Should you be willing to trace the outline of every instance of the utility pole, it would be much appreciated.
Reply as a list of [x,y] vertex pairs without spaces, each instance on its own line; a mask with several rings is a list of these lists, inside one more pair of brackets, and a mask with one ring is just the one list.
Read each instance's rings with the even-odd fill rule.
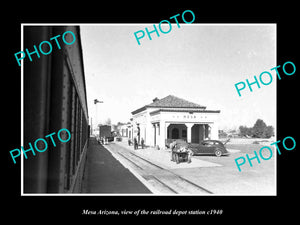
[[95,119],[96,129],[98,127],[98,123],[97,114],[98,114],[97,109],[97,103],[105,103],[102,101],[97,100],[99,99],[94,99],[94,103],[96,108],[96,112]]

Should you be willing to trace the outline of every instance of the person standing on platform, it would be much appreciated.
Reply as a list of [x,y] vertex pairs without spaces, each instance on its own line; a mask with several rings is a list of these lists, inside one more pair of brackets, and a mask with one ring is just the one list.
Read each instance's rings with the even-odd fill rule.
[[138,138],[134,137],[134,149],[137,150],[138,148],[138,144],[137,139]]
[[141,138],[141,146],[143,150],[144,148],[144,140],[145,139]]

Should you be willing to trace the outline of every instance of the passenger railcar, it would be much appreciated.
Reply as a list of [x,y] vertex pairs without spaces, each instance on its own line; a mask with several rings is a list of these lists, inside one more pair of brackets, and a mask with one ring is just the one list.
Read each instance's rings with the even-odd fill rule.
[[48,144],[48,150],[44,152],[32,155],[23,161],[23,193],[67,193],[80,192],[82,184],[89,134],[87,101],[80,31],[79,26],[31,26],[23,25],[24,44],[24,48],[32,49],[32,46],[45,41],[49,41],[50,38],[62,34],[67,31],[72,31],[76,37],[76,41],[71,45],[60,43],[61,49],[53,48],[51,54],[46,55],[42,55],[38,58],[37,54],[31,54],[32,61],[25,59],[23,62],[24,73],[23,80],[23,134],[23,143],[24,149],[29,148],[28,143],[64,128],[68,129],[71,133],[71,140],[67,143],[56,142],[56,148]]

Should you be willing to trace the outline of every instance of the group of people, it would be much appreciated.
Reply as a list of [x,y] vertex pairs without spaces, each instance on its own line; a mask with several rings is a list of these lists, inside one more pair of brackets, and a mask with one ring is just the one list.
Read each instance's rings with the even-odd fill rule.
[[97,142],[102,144],[103,145],[104,144],[108,144],[108,139],[105,137],[101,137],[97,136],[96,138]]
[[[170,144],[171,154],[171,161],[178,163],[181,161],[189,163],[191,163],[191,158],[193,154],[193,152],[188,148],[188,144],[185,142],[179,140],[175,140]],[[138,139],[138,137],[134,137],[133,140],[129,139],[128,140],[128,144],[129,146],[133,144],[134,148],[134,150],[137,150],[139,146]],[[140,144],[143,150],[145,147],[144,140],[145,139],[141,138]]]
[[[180,160],[185,161],[188,163],[191,163],[191,158],[193,154],[193,151],[192,151],[188,148],[188,144],[185,142],[179,140],[175,140],[170,144],[171,152],[171,161],[173,161],[177,163],[179,163]],[[180,158],[183,157],[183,159]]]
[[[138,140],[138,138],[136,137],[134,137],[133,142],[133,144],[131,139],[128,139],[128,145],[130,146],[132,143],[134,146],[134,150],[137,150],[139,145]],[[141,146],[143,150],[145,146],[144,144],[144,140],[145,139],[141,138]]]

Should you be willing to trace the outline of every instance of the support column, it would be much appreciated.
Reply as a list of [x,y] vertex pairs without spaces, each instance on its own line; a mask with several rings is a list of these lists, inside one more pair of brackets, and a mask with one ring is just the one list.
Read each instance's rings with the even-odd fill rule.
[[160,144],[160,125],[158,122],[156,125],[156,146],[158,146],[159,148]]
[[207,128],[208,132],[208,136],[207,134],[209,141],[211,138],[211,127],[208,123],[207,125],[208,129]]
[[217,123],[213,123],[212,125],[211,123],[211,139],[214,140],[218,140],[218,124]]
[[191,143],[192,131],[192,126],[195,124],[191,123],[185,123],[185,124],[187,127],[187,142],[190,143]]
[[157,136],[156,123],[154,123],[153,126],[154,135],[153,136],[153,146],[156,147],[157,143]]
[[164,150],[165,148],[165,144],[166,134],[165,130],[166,132],[166,124],[163,120],[162,122],[161,120],[159,128],[160,130],[160,141],[159,146],[161,150]]
[[167,133],[168,135],[168,126],[172,123],[167,123],[166,121],[165,126],[165,138],[166,140],[168,138]]

